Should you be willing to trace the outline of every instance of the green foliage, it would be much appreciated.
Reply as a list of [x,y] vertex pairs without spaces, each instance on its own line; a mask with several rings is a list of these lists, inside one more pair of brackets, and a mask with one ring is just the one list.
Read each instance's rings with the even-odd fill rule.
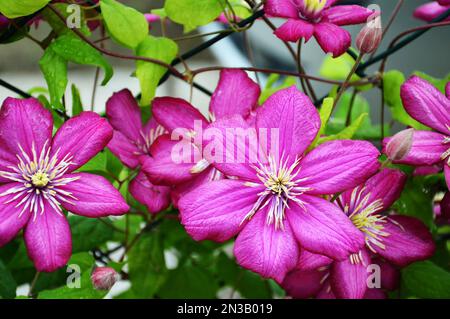
[[450,298],[450,273],[439,267],[429,261],[425,261],[421,262],[417,262],[402,270],[401,282],[402,294],[404,297],[415,298],[425,298],[430,299],[435,298],[442,299],[446,299]]
[[144,15],[138,11],[130,7],[124,5],[114,0],[101,0],[100,4],[101,4],[102,15],[106,24],[108,32],[115,41],[122,45],[132,49],[136,48],[146,37],[148,33],[148,23]]
[[49,0],[0,0],[0,13],[9,18],[12,19],[19,17],[26,16],[32,14],[41,9],[51,1]]
[[39,62],[40,67],[48,86],[50,97],[51,105],[57,108],[63,109],[62,98],[65,92],[67,85],[68,81],[67,74],[67,68],[68,62],[54,51],[52,46],[49,46],[46,50],[43,56]]
[[[59,36],[66,34],[73,34],[73,31],[67,26],[65,21],[62,21],[58,15],[55,12],[48,8],[46,8],[42,11],[42,15],[45,20],[50,26],[55,34]],[[72,13],[68,9],[69,4],[63,3],[56,3],[52,5],[58,10],[61,15],[67,19]],[[80,10],[81,17],[80,18],[81,26],[78,30],[84,34],[84,35],[89,36],[91,33],[87,25],[83,10]]]
[[16,289],[17,285],[9,270],[6,267],[0,259],[0,298],[14,298],[16,294]]
[[271,74],[268,79],[265,87],[262,91],[259,100],[259,104],[262,105],[270,96],[279,91],[283,89],[291,86],[296,84],[296,78],[294,77],[289,76],[284,79],[281,83],[281,84],[276,85],[279,81],[280,77],[280,75],[276,74]]
[[79,90],[78,89],[73,83],[71,88],[72,94],[72,116],[76,116],[80,114],[83,110],[83,107]]
[[73,253],[88,251],[99,247],[107,241],[113,239],[114,232],[111,226],[107,225],[112,223],[107,219],[102,222],[96,219],[91,219],[79,216],[74,215],[69,217],[69,221],[71,228],[73,245],[72,249]]

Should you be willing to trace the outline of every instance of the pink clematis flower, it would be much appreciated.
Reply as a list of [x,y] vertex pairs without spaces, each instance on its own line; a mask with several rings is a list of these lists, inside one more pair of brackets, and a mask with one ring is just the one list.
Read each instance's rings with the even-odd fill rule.
[[[415,17],[424,21],[429,22],[430,22],[449,10],[450,8],[450,0],[437,0],[439,1],[434,1],[426,3],[418,7],[414,12],[414,17]],[[449,16],[446,20],[450,20]]]
[[[142,124],[140,108],[129,90],[126,89],[116,93],[107,101],[106,108],[106,113],[110,123],[114,129],[114,133],[113,137],[107,147],[121,160],[123,164],[132,169],[138,169],[140,164],[140,158],[150,157],[150,149],[154,141],[160,136],[166,133],[165,129],[152,118],[146,124]],[[170,204],[170,188],[165,186],[158,186],[152,184],[140,169],[138,175],[130,182],[129,189],[130,194],[139,202],[145,205],[150,213],[157,213],[167,208]]]
[[92,112],[85,112],[65,122],[52,139],[53,121],[51,114],[35,99],[22,100],[9,98],[4,101],[0,114],[0,246],[4,245],[14,238],[24,228],[24,238],[28,253],[38,271],[50,272],[65,265],[70,258],[72,245],[69,225],[65,216],[62,212],[63,208],[75,214],[88,217],[103,217],[111,215],[121,215],[127,212],[129,208],[119,192],[103,177],[86,173],[73,172],[83,165],[104,148],[112,137],[112,129],[105,119]]
[[[350,254],[358,252],[364,244],[364,237],[337,207],[324,199],[322,195],[344,191],[361,183],[379,168],[377,149],[368,142],[347,140],[324,143],[305,155],[305,151],[315,138],[320,128],[320,116],[310,100],[293,86],[273,94],[256,112],[256,148],[260,149],[259,159],[255,164],[249,161],[250,148],[235,153],[247,155],[244,161],[224,159],[212,162],[214,166],[231,179],[210,182],[196,189],[182,198],[179,203],[182,222],[189,234],[196,240],[211,240],[222,242],[238,235],[234,248],[234,253],[239,264],[263,276],[281,282],[286,274],[296,266],[300,247],[340,260],[346,260]],[[230,148],[228,144],[231,132],[250,127],[242,118],[235,117],[214,122],[210,127],[222,132],[224,149]],[[269,148],[263,147],[265,142],[259,137],[270,131],[270,140],[275,136],[276,143]],[[247,144],[255,144],[253,139],[248,138]]]
[[336,0],[268,0],[264,6],[264,9],[267,15],[275,17],[287,18],[288,20],[280,27],[275,32],[276,36],[285,41],[296,42],[303,38],[307,42],[313,35],[323,50],[327,53],[332,53],[334,57],[342,55],[351,46],[351,36],[349,32],[341,28],[341,26],[359,24],[367,22],[369,17],[379,14],[371,10],[357,5],[347,5],[335,6]]
[[[450,83],[447,84],[446,91],[447,97],[428,82],[416,76],[412,76],[408,81],[404,83],[401,89],[401,96],[405,109],[413,118],[436,131],[414,131],[412,145],[408,154],[400,160],[393,162],[396,163],[420,166],[443,165],[445,177],[449,188],[450,188]],[[383,142],[385,145],[384,150],[391,139],[387,137]]]
[[[415,218],[397,215],[381,215],[380,213],[388,209],[391,205],[401,194],[406,178],[404,174],[396,170],[385,169],[372,177],[364,184],[345,192],[337,198],[336,204],[348,217],[352,222],[365,236],[366,247],[358,254],[346,260],[329,263],[327,269],[329,276],[329,285],[334,296],[338,298],[348,298],[355,299],[364,298],[368,291],[367,280],[371,273],[367,267],[372,264],[379,264],[372,261],[377,255],[379,260],[384,260],[398,267],[403,267],[415,261],[424,260],[432,256],[435,248],[431,235],[425,225]],[[293,290],[300,284],[297,276],[319,276],[322,265],[309,267],[302,264],[307,262],[300,260],[297,272],[287,277],[283,285]],[[311,260],[326,262],[325,256],[309,256],[307,260]],[[384,274],[382,270],[381,279],[385,281]]]
[[251,80],[245,72],[240,70],[223,70],[217,87],[211,99],[210,108],[210,120],[206,119],[197,109],[184,100],[170,97],[158,98],[154,99],[152,111],[156,119],[169,133],[158,138],[151,149],[152,157],[142,158],[143,170],[151,181],[156,184],[171,186],[175,185],[172,195],[175,206],[180,197],[208,181],[224,178],[223,174],[208,163],[199,152],[197,146],[193,143],[186,141],[186,147],[192,148],[193,158],[182,163],[175,163],[171,157],[172,150],[180,141],[172,139],[169,134],[173,134],[176,130],[184,130],[188,136],[196,137],[195,122],[199,123],[203,127],[216,120],[238,114],[249,119],[254,108],[257,104],[260,93],[260,87]]

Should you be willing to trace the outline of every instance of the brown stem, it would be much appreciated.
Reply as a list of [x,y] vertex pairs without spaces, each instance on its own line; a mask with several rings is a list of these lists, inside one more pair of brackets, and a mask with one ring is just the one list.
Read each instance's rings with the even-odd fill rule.
[[354,74],[355,74],[356,70],[361,62],[364,55],[363,53],[359,54],[356,60],[354,65],[348,75],[346,79],[342,84],[334,101],[333,107],[333,111],[334,110],[338,102],[350,84],[351,79]]

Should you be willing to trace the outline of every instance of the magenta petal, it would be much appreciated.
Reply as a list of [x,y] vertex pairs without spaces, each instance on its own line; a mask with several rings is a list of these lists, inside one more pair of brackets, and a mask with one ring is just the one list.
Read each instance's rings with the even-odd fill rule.
[[264,6],[264,10],[267,15],[270,16],[276,17],[293,18],[298,18],[298,10],[293,1],[289,0],[267,0]]
[[362,232],[357,229],[346,215],[335,205],[323,199],[307,195],[303,195],[301,199],[304,203],[304,208],[292,203],[290,209],[285,213],[288,219],[296,237],[302,247],[317,254],[321,254],[334,259],[343,260],[347,258],[351,254],[359,251],[364,245],[364,236]]
[[399,269],[390,263],[386,261],[382,260],[382,258],[373,258],[372,261],[373,264],[377,264],[380,268],[380,270],[381,288],[389,290],[393,290],[397,289],[400,282],[400,273]]
[[447,98],[450,99],[450,82],[448,82],[445,89],[446,95]]
[[254,188],[245,186],[242,181],[234,180],[221,180],[208,183],[197,188],[180,199],[178,203],[181,216],[181,221],[189,234],[196,240],[201,240],[208,239],[220,242],[226,241],[237,234],[241,228],[246,216],[252,209],[258,198],[257,193],[261,191],[261,188]]
[[330,23],[321,22],[315,25],[314,35],[319,44],[325,53],[332,53],[333,57],[337,57],[343,54],[350,47],[351,43],[351,36],[349,32],[345,30],[340,27]]
[[437,0],[440,5],[445,6],[450,6],[450,0]]
[[141,115],[139,107],[131,92],[127,89],[113,94],[106,104],[106,113],[110,123],[114,129],[120,132],[130,140],[133,141],[137,141],[141,139],[142,124],[141,121]]
[[450,118],[450,100],[436,88],[428,82],[416,76],[413,76],[401,86],[401,96],[405,109],[414,119],[444,134],[449,134]]
[[112,215],[122,215],[128,211],[129,207],[120,193],[108,180],[101,176],[85,173],[66,174],[64,178],[79,178],[76,180],[71,182],[64,186],[58,187],[64,191],[71,193],[75,199],[63,195],[65,193],[59,194],[63,197],[67,199],[67,201],[61,201],[61,204],[69,211],[75,214],[88,217],[104,217]]
[[156,120],[170,133],[177,129],[182,130],[194,130],[194,126],[196,121],[204,128],[208,123],[204,116],[195,108],[185,100],[177,98],[164,97],[162,98],[155,98],[153,102],[152,112]]
[[32,147],[34,146],[37,153],[41,151],[45,143],[50,143],[52,135],[53,125],[53,120],[50,112],[43,107],[38,100],[33,98],[23,99],[8,98],[4,100],[0,113],[0,163],[4,161],[8,162],[12,161],[12,157],[22,153],[20,146],[30,157],[32,154]]
[[338,141],[332,141],[322,144],[308,153],[300,163],[300,172],[298,177],[307,179],[300,185],[312,188],[308,193],[317,195],[328,194],[335,194],[354,187],[362,183],[377,171],[380,165],[378,161],[379,152],[371,143],[363,141],[340,140]]
[[301,156],[315,138],[320,128],[321,123],[319,115],[315,107],[306,95],[293,86],[279,91],[271,96],[258,111],[257,116],[256,125],[260,133],[265,129],[268,137],[267,141],[270,146],[273,144],[272,139],[278,135],[278,140],[275,138],[276,145],[278,149],[271,150],[272,155],[278,156],[280,159],[284,154],[284,158],[288,157],[292,163],[296,158]]
[[424,4],[418,7],[414,12],[414,17],[415,17],[424,21],[429,22],[430,22],[448,10],[448,8],[442,5],[440,5],[437,1],[433,1]]
[[196,162],[194,157],[198,157],[201,161],[201,157],[196,148],[190,142],[183,140],[179,141],[171,140],[170,135],[162,135],[153,144],[151,148],[151,156],[141,157],[142,169],[152,183],[159,185],[172,186],[190,180],[196,176],[191,171]]
[[306,21],[298,19],[288,19],[285,23],[275,30],[274,34],[279,38],[284,41],[295,42],[299,41],[301,39],[305,39],[305,42],[309,41],[309,39],[313,36],[314,32],[314,26]]
[[444,196],[444,197],[440,203],[440,212],[441,216],[440,216],[442,219],[450,221],[450,192],[447,192]]
[[69,172],[75,170],[85,164],[93,157],[107,146],[113,135],[113,130],[108,121],[97,114],[93,112],[83,112],[79,115],[72,118],[63,124],[54,137],[52,145],[52,155],[58,153],[58,160],[62,160],[66,155],[70,154],[72,164],[69,168]]
[[334,6],[327,9],[322,12],[322,21],[330,23],[338,26],[359,24],[367,22],[369,17],[375,14],[375,12],[367,8],[357,5],[341,5],[337,6]]
[[287,273],[293,269],[297,263],[299,252],[299,247],[291,229],[289,222],[284,222],[284,229],[275,229],[273,224],[267,225],[267,209],[258,211],[249,222],[245,226],[236,239],[234,247],[234,252],[238,264],[257,273],[266,278],[271,278],[281,284]]
[[435,247],[431,234],[425,225],[419,220],[411,217],[397,215],[399,216],[389,216],[384,226],[383,232],[390,234],[382,239],[382,241],[385,246],[384,249],[377,246],[373,246],[377,253],[389,261],[401,267],[405,266],[412,262],[427,259],[433,255]]
[[450,168],[449,164],[444,164],[444,173],[448,189],[450,189]]
[[361,259],[357,263],[351,262],[350,257],[342,261],[337,261],[332,264],[330,281],[332,289],[336,297],[340,299],[362,299],[366,293],[367,287],[367,279],[369,274],[367,271],[367,267],[370,263],[370,257],[364,248],[359,255]]
[[326,256],[313,253],[310,252],[304,249],[302,249],[299,258],[298,263],[296,268],[302,270],[314,270],[322,267],[327,266],[333,262],[333,260]]
[[[9,203],[6,203],[11,200],[15,197],[15,194],[0,196],[0,248],[6,244],[13,239],[26,224],[30,217],[30,212],[28,208],[21,216],[22,206],[16,208],[15,206],[19,203],[22,198],[21,196],[16,200]],[[9,183],[11,184],[1,185],[0,188],[0,194],[10,191],[14,188],[21,187],[22,185],[18,183]]]
[[226,69],[221,71],[218,85],[211,99],[210,107],[210,111],[216,119],[224,118],[229,116],[240,115],[244,118],[247,118],[250,114],[253,108],[257,105],[260,93],[261,93],[259,86],[249,78],[246,72],[240,70],[230,69]]
[[129,139],[125,137],[122,133],[118,131],[114,131],[113,137],[109,143],[108,147],[114,155],[118,157],[122,163],[128,167],[132,168],[136,168],[139,164],[139,157],[140,151],[135,144],[131,143]]
[[367,288],[365,295],[364,294],[364,299],[387,299],[387,296],[385,292],[381,289],[373,288],[369,288],[368,290]]
[[300,270],[295,270],[288,273],[284,279],[281,285],[288,295],[294,298],[299,299],[304,299],[313,297],[318,294],[322,287],[321,283],[323,278],[326,274],[326,272],[315,270],[302,271]]
[[24,237],[29,257],[33,261],[37,271],[42,272],[52,272],[64,266],[70,258],[72,251],[72,244],[70,228],[66,218],[63,214],[58,212],[46,201],[44,201],[44,210],[43,214],[38,213],[35,219],[31,217],[24,231]]
[[[445,136],[439,133],[428,131],[414,131],[413,135],[413,139],[411,148],[408,154],[400,160],[394,162],[397,163],[413,165],[432,165],[437,163],[441,161],[441,155],[447,150],[447,146],[443,144]],[[385,149],[388,142],[390,138],[388,138],[383,141],[384,149]]]
[[138,201],[146,206],[149,212],[154,214],[162,211],[166,209],[170,204],[170,188],[166,186],[157,186],[152,184],[145,175],[144,173],[141,172],[130,182],[129,187],[129,191],[132,196]]

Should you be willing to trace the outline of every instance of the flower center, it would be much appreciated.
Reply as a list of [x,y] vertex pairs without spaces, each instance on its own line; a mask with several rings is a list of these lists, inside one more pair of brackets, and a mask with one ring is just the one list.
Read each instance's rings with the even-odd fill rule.
[[328,0],[300,0],[299,9],[299,14],[300,18],[303,18],[309,20],[317,20],[319,19],[322,12],[326,5],[327,1]]
[[150,129],[148,133],[147,134],[141,131],[140,133],[142,140],[143,141],[137,141],[135,145],[137,146],[140,151],[141,152],[135,155],[145,155],[150,154],[150,150],[151,146],[156,139],[160,136],[166,133],[165,129],[160,125],[159,125],[155,128]]
[[306,180],[306,178],[297,179],[300,169],[298,168],[300,161],[299,157],[289,166],[289,159],[283,160],[283,155],[279,161],[275,160],[271,155],[267,164],[258,163],[258,166],[253,166],[261,183],[255,183],[249,182],[245,185],[252,187],[262,187],[265,189],[258,194],[258,199],[250,212],[246,216],[243,221],[247,219],[251,219],[255,213],[268,206],[267,221],[267,225],[274,224],[276,229],[284,229],[285,210],[289,207],[289,202],[292,201],[303,207],[303,203],[298,197],[311,188],[298,185]]
[[41,171],[37,171],[31,178],[32,185],[38,188],[41,188],[46,187],[50,180],[48,174]]

